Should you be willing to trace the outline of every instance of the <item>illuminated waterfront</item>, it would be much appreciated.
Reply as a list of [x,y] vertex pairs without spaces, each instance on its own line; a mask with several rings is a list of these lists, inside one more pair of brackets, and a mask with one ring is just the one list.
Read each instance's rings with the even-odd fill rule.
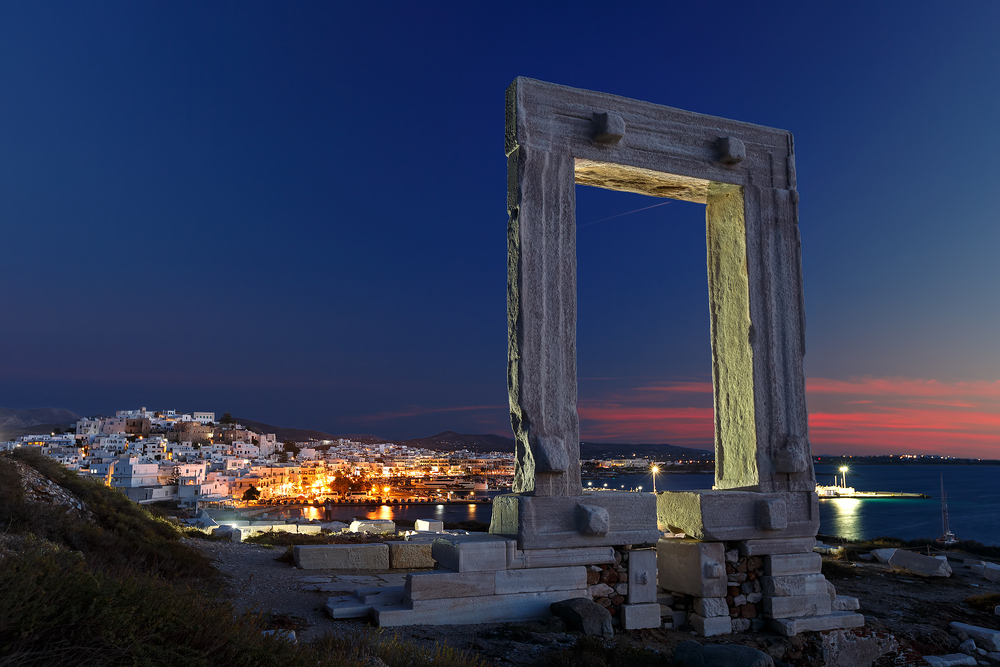
[[[849,484],[861,490],[925,493],[933,497],[923,500],[867,499],[828,499],[820,501],[821,533],[855,539],[889,536],[911,539],[939,536],[941,530],[939,477],[943,473],[948,496],[951,528],[960,539],[969,539],[992,545],[1000,544],[1000,494],[996,489],[1000,466],[873,465],[852,467],[848,475]],[[459,504],[443,505],[430,503],[394,506],[377,505],[351,506],[333,506],[333,519],[344,521],[355,517],[416,519],[423,518],[454,522],[468,520],[489,522],[492,508],[489,504]],[[711,474],[659,474],[656,481],[657,489],[678,491],[710,488],[713,480]],[[642,487],[652,490],[652,479],[649,474],[620,476],[613,479],[591,480],[593,485],[621,490]],[[823,484],[832,483],[835,466],[817,465],[817,480]],[[320,519],[320,509],[305,508],[305,517]]]

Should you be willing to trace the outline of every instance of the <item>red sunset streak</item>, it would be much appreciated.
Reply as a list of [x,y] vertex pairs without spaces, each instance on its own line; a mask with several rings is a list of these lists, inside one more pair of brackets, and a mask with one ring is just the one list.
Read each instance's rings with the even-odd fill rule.
[[[865,378],[846,380],[812,378],[807,380],[810,438],[815,453],[888,454],[940,454],[977,458],[1000,458],[1000,382],[972,381],[947,382],[912,378]],[[626,442],[661,442],[711,448],[714,438],[714,410],[706,407],[679,407],[670,404],[685,400],[704,402],[706,393],[711,393],[711,384],[704,382],[677,382],[648,385],[621,392],[606,400],[580,400],[581,435],[585,439]]]

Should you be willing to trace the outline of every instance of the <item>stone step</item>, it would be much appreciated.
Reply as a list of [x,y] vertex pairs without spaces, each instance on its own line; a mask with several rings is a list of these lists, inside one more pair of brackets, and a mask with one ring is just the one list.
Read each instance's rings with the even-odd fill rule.
[[519,621],[546,618],[551,615],[550,607],[552,603],[573,598],[590,598],[589,592],[586,588],[574,591],[554,591],[505,595],[495,595],[414,601],[411,605],[401,605],[373,608],[379,627],[391,627],[405,625],[451,625]]
[[355,596],[362,602],[369,605],[393,605],[400,604],[404,596],[404,586],[394,586],[390,587],[376,587],[355,591]]
[[786,636],[794,636],[800,632],[855,628],[864,626],[864,616],[853,612],[834,612],[829,615],[778,619],[771,619],[767,622],[769,628],[779,634]]

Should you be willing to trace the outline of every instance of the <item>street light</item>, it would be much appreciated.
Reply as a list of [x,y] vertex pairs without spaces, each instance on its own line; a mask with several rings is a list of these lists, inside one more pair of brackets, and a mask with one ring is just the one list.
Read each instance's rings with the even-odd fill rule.
[[654,465],[651,469],[652,470],[653,482],[653,492],[655,495],[656,491],[656,484],[655,486],[656,479],[656,475],[659,471],[659,467]]
[[843,485],[845,489],[846,487],[846,475],[848,471],[848,467],[846,466],[842,466],[838,469],[843,475]]

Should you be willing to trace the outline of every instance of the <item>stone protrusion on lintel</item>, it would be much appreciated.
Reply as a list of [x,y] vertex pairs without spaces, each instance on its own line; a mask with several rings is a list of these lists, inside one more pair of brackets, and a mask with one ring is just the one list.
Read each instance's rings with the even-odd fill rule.
[[727,137],[720,137],[718,141],[719,157],[719,161],[724,164],[729,165],[735,165],[743,161],[746,157],[746,148],[744,142],[735,137]]
[[624,137],[625,131],[625,123],[621,116],[617,114],[604,111],[595,111],[593,114],[593,135],[592,139],[595,145],[606,146],[612,146],[616,144]]

